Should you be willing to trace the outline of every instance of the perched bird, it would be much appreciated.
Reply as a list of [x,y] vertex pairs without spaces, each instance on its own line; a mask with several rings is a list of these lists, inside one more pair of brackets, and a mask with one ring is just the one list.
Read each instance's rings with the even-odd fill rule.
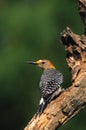
[[36,65],[43,69],[43,74],[42,74],[39,86],[41,94],[41,98],[39,103],[39,107],[37,113],[37,115],[40,114],[38,115],[42,114],[43,110],[45,109],[47,105],[54,97],[59,95],[63,90],[61,87],[61,85],[63,82],[63,77],[62,73],[61,73],[58,71],[56,69],[54,65],[51,61],[44,59],[40,60],[39,60],[35,62],[36,61],[27,61],[27,63]]

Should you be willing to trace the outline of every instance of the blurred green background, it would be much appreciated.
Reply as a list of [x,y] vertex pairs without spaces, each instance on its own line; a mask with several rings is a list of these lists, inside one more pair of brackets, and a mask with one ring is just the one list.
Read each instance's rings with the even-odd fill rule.
[[[82,34],[83,30],[83,25],[80,18],[78,14],[77,5],[77,0],[63,0],[65,1],[57,0],[1,0],[0,3],[0,107],[0,129],[3,130],[7,129],[8,130],[22,130],[37,110],[40,97],[39,88],[39,82],[42,72],[39,68],[26,64],[26,60],[37,60],[43,58],[49,59],[54,62],[58,70],[62,72],[64,76],[64,80],[63,87],[68,87],[71,83],[71,73],[68,68],[65,58],[65,53],[64,48],[60,40],[60,33],[64,30],[66,26],[69,26],[75,33]],[[61,130],[72,130],[75,128],[79,130],[86,129],[86,123],[85,119],[86,109],[60,129]]]

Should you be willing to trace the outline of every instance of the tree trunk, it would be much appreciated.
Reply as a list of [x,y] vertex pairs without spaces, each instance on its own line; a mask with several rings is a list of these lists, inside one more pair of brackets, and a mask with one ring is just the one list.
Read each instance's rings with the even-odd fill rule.
[[61,34],[61,39],[63,44],[65,48],[66,54],[66,58],[68,65],[72,72],[72,85],[67,88],[64,92],[60,94],[60,96],[55,99],[48,104],[47,108],[46,108],[41,116],[35,118],[35,115],[27,125],[24,130],[54,130],[57,128],[58,128],[63,125],[73,117],[79,113],[80,111],[86,107],[86,0],[78,0],[78,5],[79,13],[83,22],[84,26],[84,32],[82,36],[80,36],[76,34],[74,34],[68,26]]

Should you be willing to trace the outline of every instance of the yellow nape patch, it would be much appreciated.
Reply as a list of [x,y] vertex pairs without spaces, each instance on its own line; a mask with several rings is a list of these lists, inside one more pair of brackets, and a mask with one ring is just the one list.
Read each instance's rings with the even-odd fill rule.
[[53,65],[51,65],[50,68],[55,69],[55,66]]
[[55,69],[56,69],[53,63],[50,61],[50,68]]
[[55,69],[55,68],[54,64],[50,61],[45,59],[41,60],[41,59],[37,61],[36,60],[37,65],[44,69],[50,69],[48,68],[54,69]]

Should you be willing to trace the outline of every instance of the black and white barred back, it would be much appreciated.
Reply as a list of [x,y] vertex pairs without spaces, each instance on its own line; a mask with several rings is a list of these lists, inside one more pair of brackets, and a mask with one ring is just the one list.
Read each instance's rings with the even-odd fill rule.
[[50,98],[55,91],[57,90],[58,92],[58,89],[62,86],[60,86],[63,82],[63,77],[62,73],[61,73],[55,69],[47,69],[46,71],[45,69],[41,77],[40,86],[41,98],[39,106],[38,113],[41,114],[47,105],[48,101],[49,99],[50,101]]
[[45,71],[44,72],[41,77],[40,86],[41,95],[44,99],[45,98],[49,95],[53,93],[56,89],[58,89],[61,84],[62,84],[63,80],[63,75],[55,69],[49,69]]

